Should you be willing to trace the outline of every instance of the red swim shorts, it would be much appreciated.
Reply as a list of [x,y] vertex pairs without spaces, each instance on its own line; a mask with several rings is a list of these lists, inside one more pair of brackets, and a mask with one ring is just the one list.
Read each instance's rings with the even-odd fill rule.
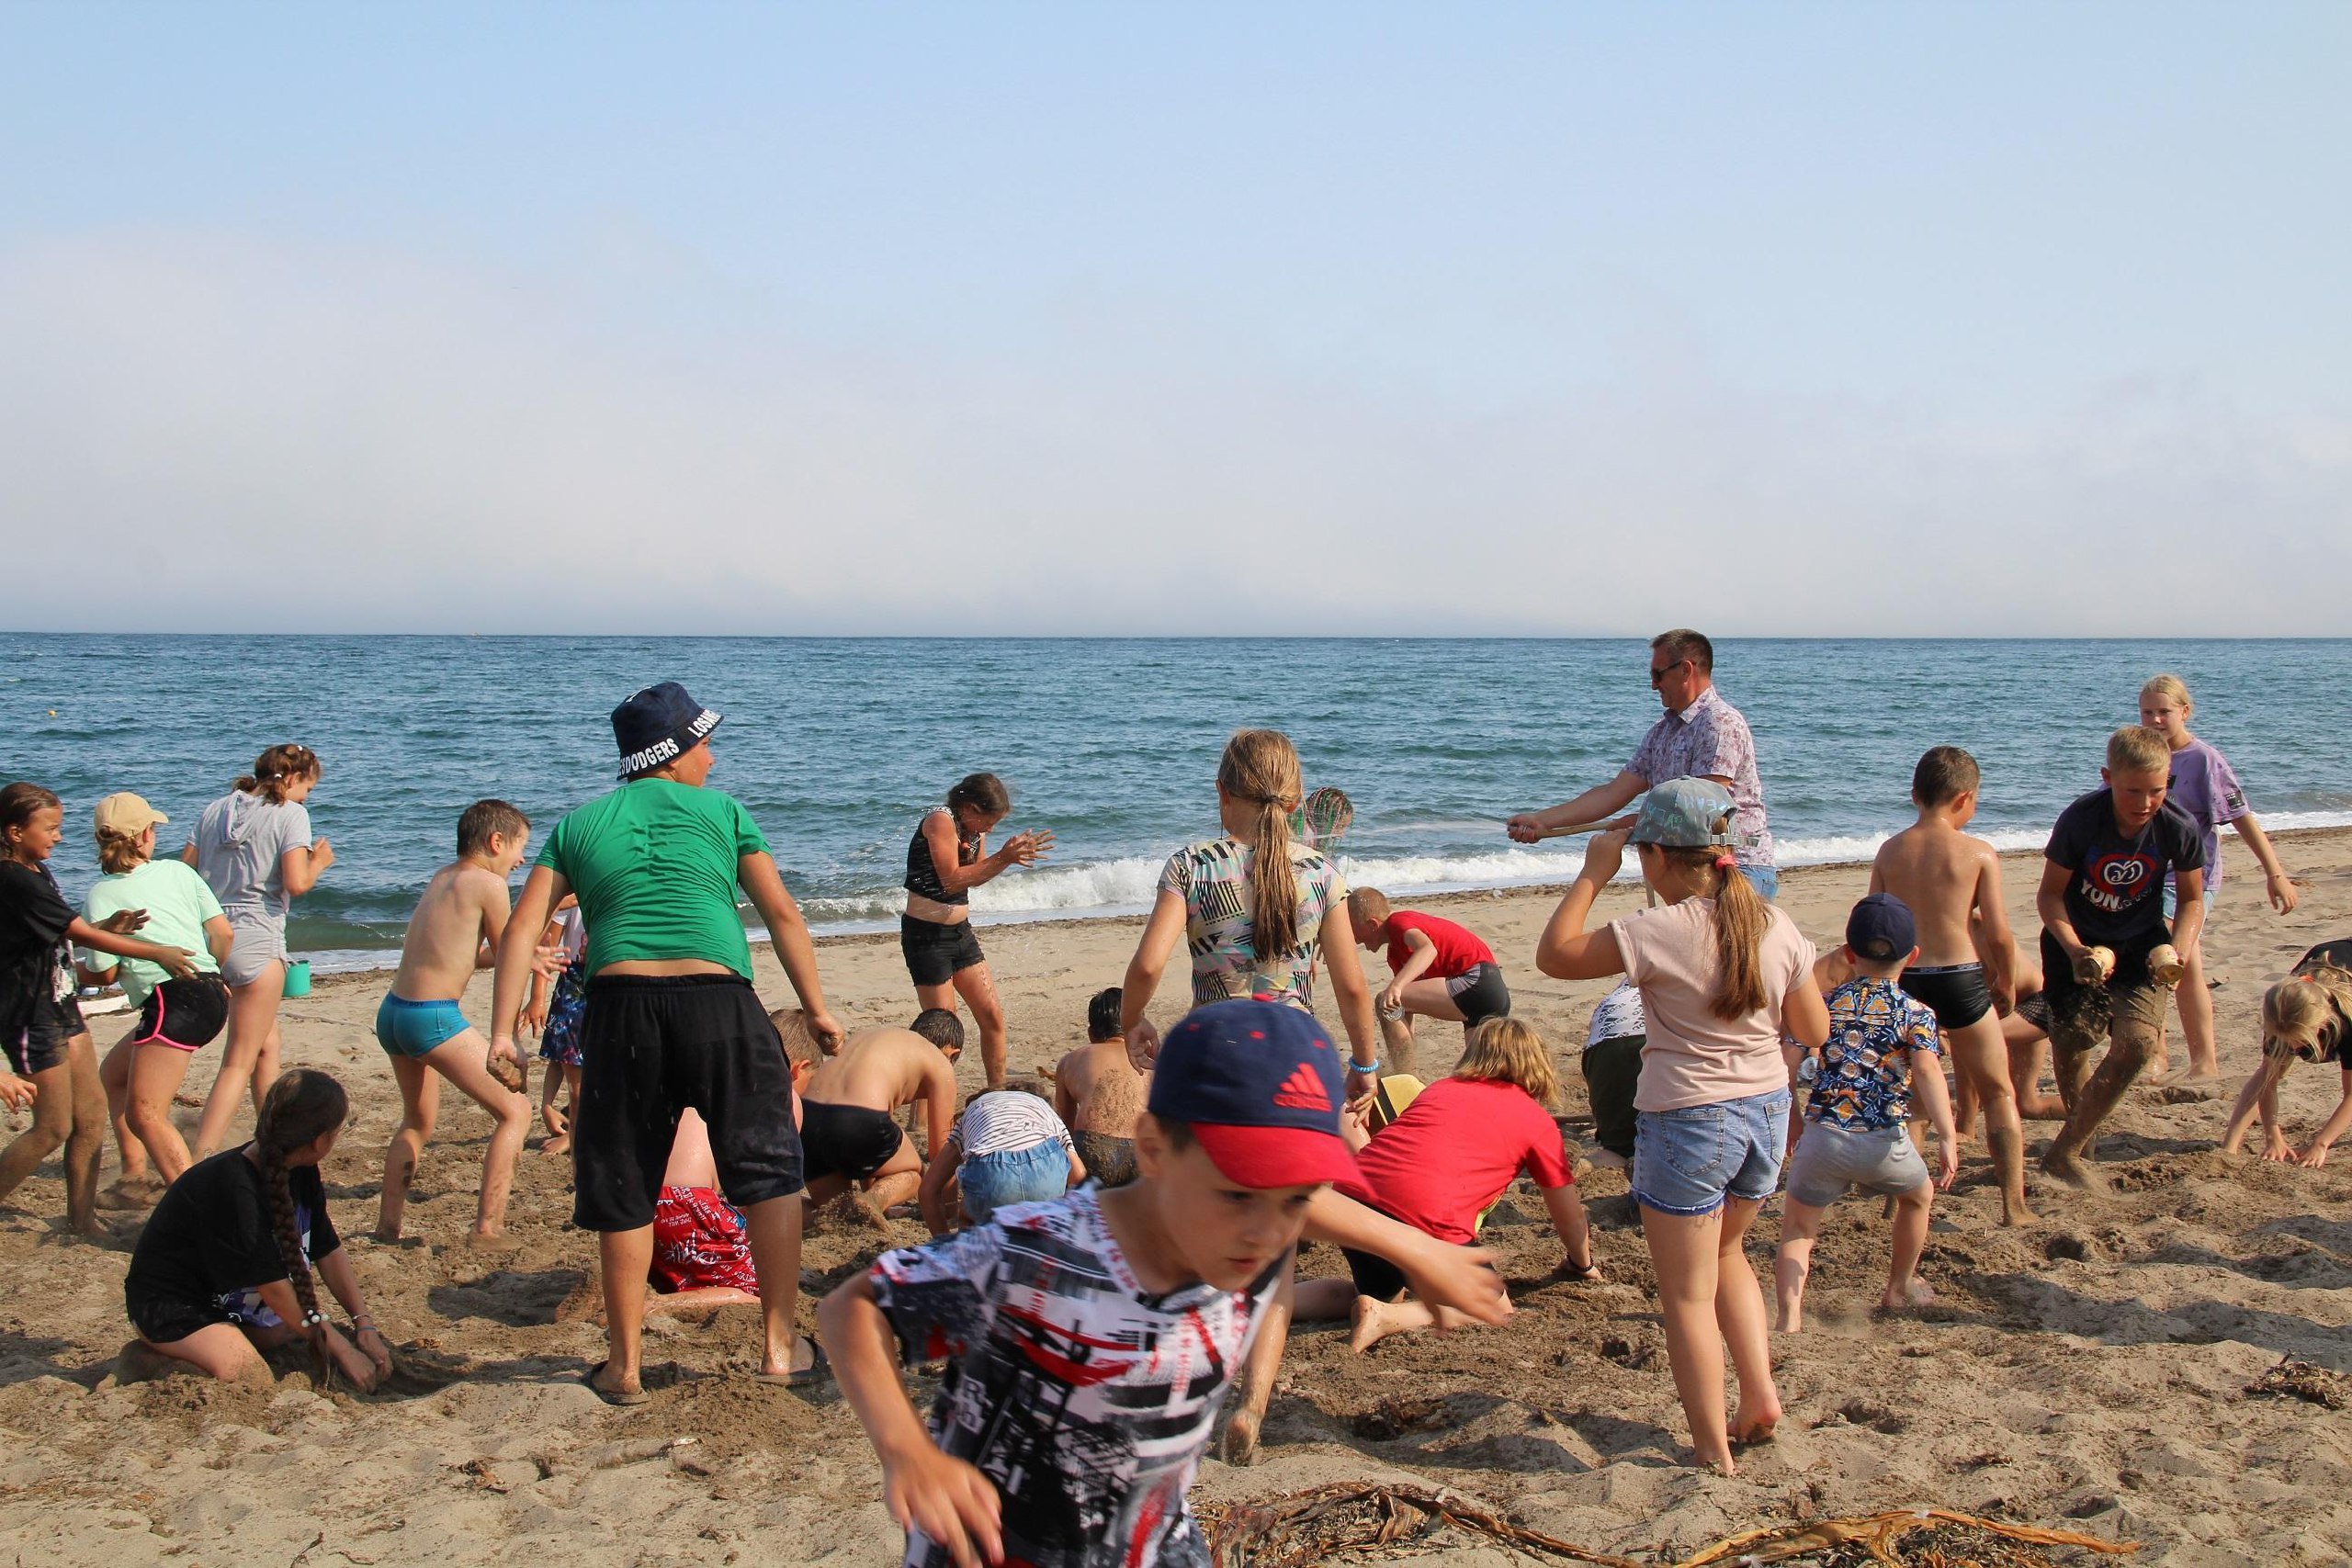
[[742,1215],[713,1189],[665,1185],[659,1194],[654,1223],[654,1247],[650,1280],[657,1292],[671,1293],[684,1290],[731,1287],[755,1295],[759,1292]]

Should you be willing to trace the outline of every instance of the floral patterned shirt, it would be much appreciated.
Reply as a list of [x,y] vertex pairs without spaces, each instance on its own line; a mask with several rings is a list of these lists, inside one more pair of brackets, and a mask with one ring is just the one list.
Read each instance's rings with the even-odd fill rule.
[[[1908,1121],[1912,1051],[1939,1055],[1939,1030],[1933,1011],[1889,979],[1859,976],[1837,987],[1827,999],[1830,1029],[1806,1108],[1807,1119],[1849,1132],[1878,1131],[1902,1126]],[[1926,1065],[1921,1070],[1940,1071],[1940,1066]]]
[[1711,686],[1682,711],[1663,715],[1644,738],[1625,769],[1652,787],[1677,777],[1706,776],[1727,779],[1735,803],[1735,830],[1739,840],[1736,854],[1741,865],[1769,868],[1775,864],[1774,846],[1769,828],[1752,734],[1745,717]]

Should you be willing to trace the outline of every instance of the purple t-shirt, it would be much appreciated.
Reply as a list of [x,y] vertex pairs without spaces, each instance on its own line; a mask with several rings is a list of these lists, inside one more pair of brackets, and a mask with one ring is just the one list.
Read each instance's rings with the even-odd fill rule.
[[2230,764],[2219,751],[2201,739],[2192,739],[2187,747],[2171,754],[2167,800],[2188,816],[2199,833],[2205,862],[2205,886],[2217,890],[2222,879],[2222,865],[2219,851],[2218,827],[2248,816],[2249,810],[2240,783]]

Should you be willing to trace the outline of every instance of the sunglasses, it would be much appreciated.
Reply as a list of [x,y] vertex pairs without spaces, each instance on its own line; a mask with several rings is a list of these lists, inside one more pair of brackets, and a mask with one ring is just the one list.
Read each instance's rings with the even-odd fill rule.
[[1650,671],[1650,680],[1654,688],[1661,684],[1666,677],[1689,660],[1685,658],[1674,660],[1663,666],[1653,666]]

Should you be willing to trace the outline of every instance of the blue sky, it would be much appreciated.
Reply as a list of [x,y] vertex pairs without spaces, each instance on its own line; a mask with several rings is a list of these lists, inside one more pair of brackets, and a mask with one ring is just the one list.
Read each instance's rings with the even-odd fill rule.
[[[25,628],[1081,632],[1636,632],[1689,620],[1728,633],[2341,634],[2352,557],[2351,6],[240,6],[0,5],[0,526],[31,539],[105,538],[158,569],[76,584],[81,549],[58,548],[52,589],[8,617]],[[265,593],[266,563],[300,563],[300,592]]]

